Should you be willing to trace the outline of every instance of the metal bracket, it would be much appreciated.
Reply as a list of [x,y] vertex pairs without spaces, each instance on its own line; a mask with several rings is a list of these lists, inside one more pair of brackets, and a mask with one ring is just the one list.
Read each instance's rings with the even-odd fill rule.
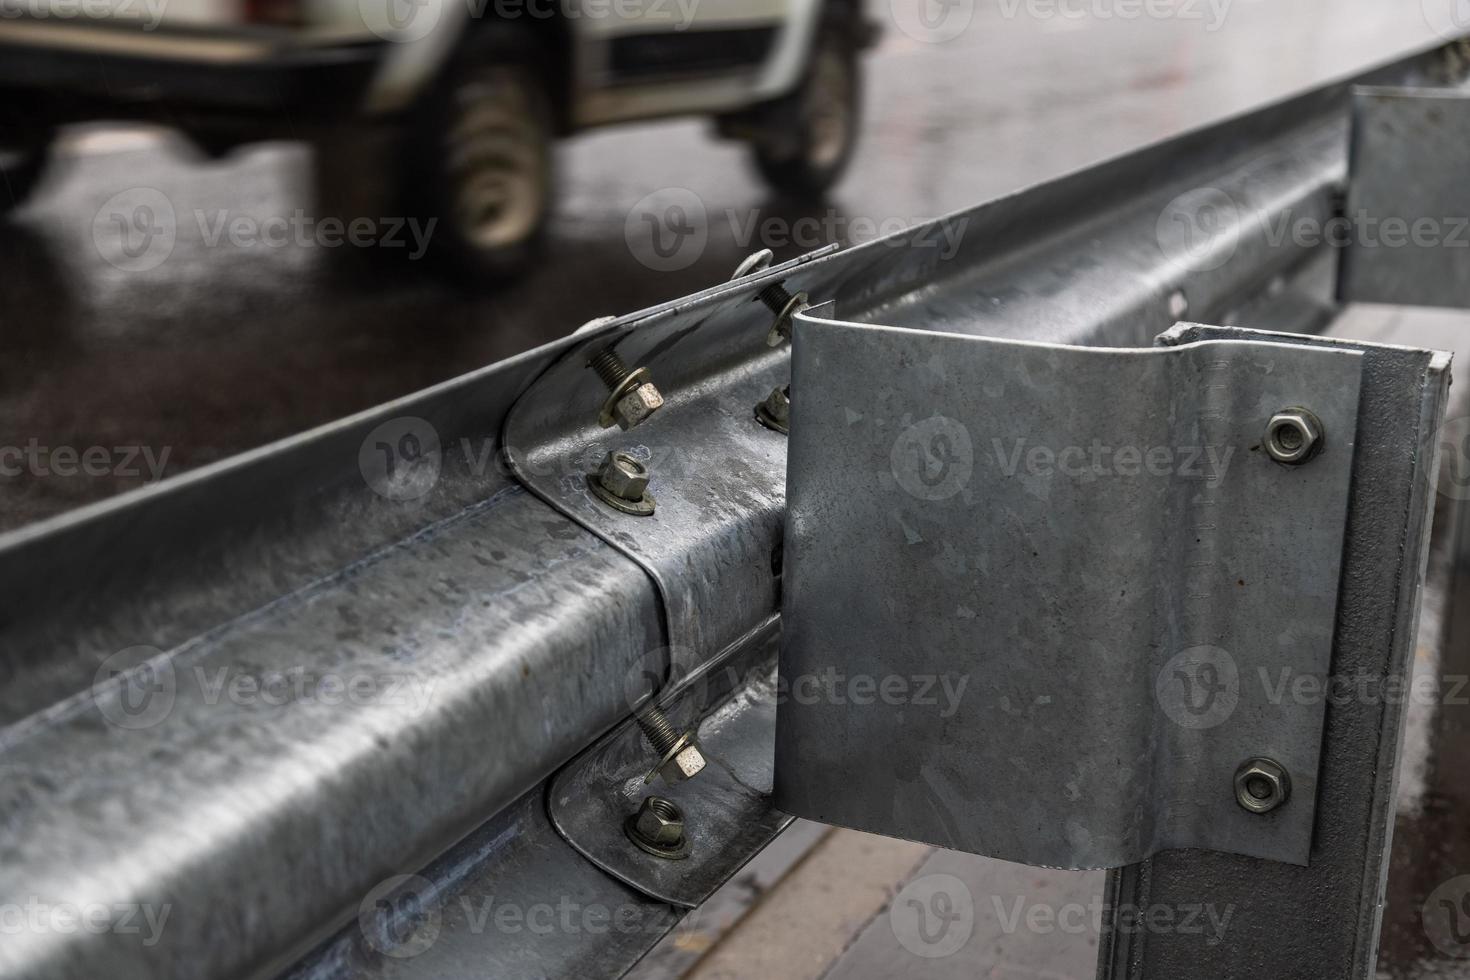
[[[695,908],[795,819],[773,808],[771,796],[773,743],[776,717],[775,653],[778,633],[774,616],[751,638],[691,676],[659,705],[683,728],[688,724],[698,724],[700,746],[709,762],[696,778],[672,786],[644,784],[650,756],[636,725],[625,722],[554,776],[548,791],[548,806],[553,825],[576,850],[610,875],[650,897],[682,908]],[[623,830],[623,824],[650,792],[670,800],[683,811],[687,853],[674,861],[634,846]]]
[[[1357,422],[1362,357],[1359,352],[1248,339],[1126,350],[1046,345],[846,323],[807,314],[798,319],[794,350],[782,677],[792,692],[778,716],[776,797],[779,807],[801,816],[1034,865],[1077,869],[1125,866],[1167,848],[1206,848],[1305,865],[1311,842],[1325,703],[1293,693],[1324,680],[1329,665]],[[1297,465],[1277,461],[1265,448],[1274,415],[1307,407],[1326,431],[1316,455]],[[1237,801],[1236,773],[1265,759],[1289,773],[1290,796],[1262,812]]]
[[[780,541],[786,458],[785,437],[761,424],[751,408],[789,381],[787,351],[766,349],[763,340],[771,315],[752,295],[775,282],[787,282],[800,291],[814,281],[821,251],[719,286],[621,333],[594,334],[547,370],[513,407],[505,423],[504,439],[514,475],[549,504],[638,563],[656,583],[664,611],[670,653],[669,676],[677,682],[777,611],[779,591],[772,561]],[[585,367],[590,354],[614,345],[627,363],[649,366],[667,403],[631,432],[598,428],[590,411],[604,395]],[[585,476],[614,449],[632,455],[646,466],[657,509],[648,516],[628,516],[596,499]]]

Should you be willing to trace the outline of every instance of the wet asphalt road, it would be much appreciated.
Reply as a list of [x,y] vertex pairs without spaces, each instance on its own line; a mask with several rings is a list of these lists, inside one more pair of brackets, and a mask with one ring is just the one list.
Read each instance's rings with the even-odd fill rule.
[[[99,127],[70,132],[39,196],[0,228],[0,446],[143,447],[128,472],[91,476],[26,475],[0,478],[0,529],[13,528],[148,482],[152,466],[167,475],[225,457],[405,394],[565,334],[592,317],[631,311],[723,280],[746,253],[769,245],[785,258],[833,240],[864,240],[887,228],[964,207],[1433,42],[1436,37],[1417,0],[1235,0],[1217,23],[1207,3],[1198,19],[1131,20],[1037,14],[1052,7],[981,2],[966,30],[944,44],[926,43],[892,26],[869,58],[865,139],[850,175],[827,202],[773,202],[749,170],[740,146],[712,141],[700,120],[641,125],[577,138],[560,150],[561,196],[546,259],[525,281],[488,293],[451,287],[419,263],[400,261],[369,272],[310,239],[281,246],[210,239],[222,221],[312,215],[308,151],[298,144],[259,145],[210,161],[167,132]],[[1391,976],[1470,976],[1427,946],[1413,907],[1436,883],[1470,866],[1458,809],[1457,746],[1466,726],[1454,724],[1433,757],[1423,809],[1401,821],[1383,968]],[[145,269],[123,257],[96,221],[116,195],[160,194],[175,218],[168,255]],[[670,201],[682,207],[680,226],[695,229],[671,261],[650,257],[649,231],[668,227]]]
[[[524,282],[480,294],[450,287],[418,263],[401,260],[413,242],[368,272],[307,232],[252,238],[219,233],[239,218],[259,224],[314,216],[307,147],[284,143],[247,146],[220,160],[208,160],[177,136],[145,130],[87,129],[70,132],[39,194],[0,229],[0,446],[147,447],[167,474],[217,460],[443,380],[564,334],[594,316],[629,312],[725,279],[744,254],[766,245],[785,258],[834,240],[850,241],[975,203],[1434,41],[1417,2],[1189,0],[1186,15],[1162,20],[1064,16],[1058,9],[1110,10],[1111,0],[1062,7],[1036,0],[985,0],[968,19],[936,22],[949,41],[918,40],[890,16],[882,42],[868,59],[866,134],[850,175],[827,202],[776,203],[749,170],[741,145],[713,141],[702,119],[643,125],[582,136],[564,145],[559,156],[562,190],[547,255]],[[12,528],[148,481],[148,466],[123,466],[120,452],[103,476],[24,473],[0,480],[0,529]],[[172,215],[166,249],[130,260],[106,217],[143,201]],[[650,249],[653,229],[695,228],[667,262]]]

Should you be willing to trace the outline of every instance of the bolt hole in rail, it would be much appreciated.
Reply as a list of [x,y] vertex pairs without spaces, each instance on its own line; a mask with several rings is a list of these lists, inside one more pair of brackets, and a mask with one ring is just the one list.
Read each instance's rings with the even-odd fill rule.
[[[1360,303],[1470,306],[1470,259],[1429,240],[1384,250],[1269,230],[1351,214],[1414,220],[1457,212],[1470,159],[1465,49],[1457,42],[964,212],[968,230],[953,257],[904,245],[933,227],[777,265],[757,255],[727,281],[270,447],[14,534],[0,541],[2,900],[169,912],[162,931],[27,930],[0,943],[0,973],[34,978],[620,976],[786,828],[794,815],[1049,868],[1108,869],[1109,909],[1209,904],[1234,910],[1224,940],[1105,924],[1099,968],[1105,978],[1374,976],[1407,705],[1391,697],[1272,697],[1260,677],[1367,678],[1383,690],[1405,681],[1417,637],[1460,640],[1464,442],[1449,399],[1449,336],[1398,313],[1375,322]],[[485,908],[566,908],[568,901],[619,928],[518,929]],[[346,680],[285,698],[243,696],[302,670]],[[505,467],[477,470],[448,447],[490,438]],[[373,445],[411,446],[416,477],[385,469]],[[1440,957],[1463,955],[1458,933],[1426,919]]]

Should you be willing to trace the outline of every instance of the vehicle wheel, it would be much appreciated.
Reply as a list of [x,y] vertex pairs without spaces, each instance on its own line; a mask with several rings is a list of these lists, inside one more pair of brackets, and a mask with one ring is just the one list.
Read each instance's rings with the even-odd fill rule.
[[552,200],[554,118],[538,44],[523,31],[485,24],[456,57],[423,113],[425,123],[409,139],[408,189],[424,217],[438,219],[430,239],[439,256],[472,281],[503,279],[523,269],[542,243]]
[[821,29],[806,76],[796,92],[770,107],[765,135],[755,143],[754,158],[760,174],[772,188],[786,195],[805,197],[823,194],[840,179],[850,160],[859,134],[861,111],[861,73],[856,47],[846,22],[828,18]]
[[50,142],[49,137],[15,148],[0,148],[0,214],[7,213],[23,204],[29,197],[39,182],[46,168],[49,156]]

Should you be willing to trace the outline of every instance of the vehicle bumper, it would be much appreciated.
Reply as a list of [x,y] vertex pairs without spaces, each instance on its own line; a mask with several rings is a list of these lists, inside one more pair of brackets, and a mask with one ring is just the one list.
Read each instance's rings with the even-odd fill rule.
[[151,116],[157,109],[166,114],[185,109],[259,116],[287,109],[293,118],[336,117],[360,108],[379,60],[382,43],[305,45],[285,38],[279,30],[226,33],[176,30],[147,32],[136,26],[103,26],[33,21],[0,22],[0,89],[8,93],[34,93],[40,104],[87,118]]

